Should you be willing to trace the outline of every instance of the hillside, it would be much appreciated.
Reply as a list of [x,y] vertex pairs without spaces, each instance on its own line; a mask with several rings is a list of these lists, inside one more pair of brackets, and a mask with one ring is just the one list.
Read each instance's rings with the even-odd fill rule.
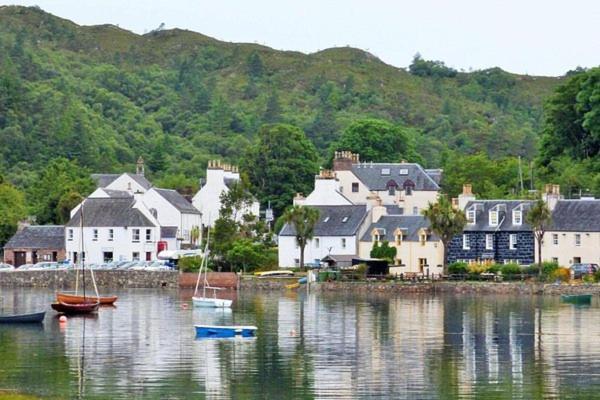
[[220,157],[236,162],[263,123],[286,122],[302,128],[317,147],[325,161],[329,146],[351,121],[364,117],[375,117],[418,128],[417,149],[428,167],[440,166],[443,151],[450,150],[470,154],[482,151],[493,158],[516,154],[531,160],[535,155],[544,101],[560,82],[561,78],[514,75],[495,68],[467,73],[460,72],[453,77],[419,76],[386,64],[369,53],[351,48],[335,48],[308,55],[296,52],[284,52],[253,44],[226,43],[194,32],[176,29],[138,35],[112,25],[82,26],[49,14],[37,8],[1,6],[0,14],[0,171],[20,188],[33,185],[36,171],[56,156],[65,156],[94,171],[110,172],[130,169],[139,155],[145,156],[155,179],[174,180],[191,184],[202,175],[208,159]]

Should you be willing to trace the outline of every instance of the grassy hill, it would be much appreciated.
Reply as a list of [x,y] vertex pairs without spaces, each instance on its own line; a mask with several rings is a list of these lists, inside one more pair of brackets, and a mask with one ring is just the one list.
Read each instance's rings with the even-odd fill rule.
[[333,48],[310,54],[274,50],[265,46],[222,42],[195,32],[178,29],[155,31],[141,36],[112,25],[82,26],[32,7],[1,6],[0,14],[0,171],[18,186],[26,187],[35,183],[35,172],[56,156],[66,156],[95,171],[111,172],[131,168],[140,154],[148,161],[154,178],[175,186],[194,183],[204,172],[207,160],[217,157],[236,162],[264,122],[286,122],[299,126],[315,144],[325,160],[331,144],[351,121],[365,117],[380,118],[417,128],[414,140],[425,164],[431,168],[440,165],[444,152],[487,153],[492,159],[514,154],[529,159],[535,157],[544,100],[560,82],[561,78],[514,75],[495,68],[467,73],[461,72],[452,77],[418,76],[387,64],[367,52],[352,48]]

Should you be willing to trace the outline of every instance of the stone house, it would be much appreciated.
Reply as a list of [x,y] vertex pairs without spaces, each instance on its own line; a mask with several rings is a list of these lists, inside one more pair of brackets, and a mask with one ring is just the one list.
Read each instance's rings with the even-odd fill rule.
[[26,226],[19,230],[4,246],[4,262],[18,267],[24,264],[33,264],[43,261],[56,262],[66,259],[65,250],[64,226],[46,225],[39,226],[32,225]]

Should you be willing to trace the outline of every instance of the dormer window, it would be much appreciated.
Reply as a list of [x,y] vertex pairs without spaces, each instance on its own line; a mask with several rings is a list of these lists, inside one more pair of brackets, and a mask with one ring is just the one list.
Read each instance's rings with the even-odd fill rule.
[[346,223],[348,220],[349,218],[350,217],[347,216],[343,217],[342,222],[342,223]]
[[394,196],[396,192],[398,185],[394,180],[391,180],[387,182],[386,186],[388,190],[388,194],[391,196]]
[[522,223],[522,210],[518,209],[519,210],[513,210],[512,217],[513,215],[513,225],[521,225]]
[[399,171],[399,175],[408,175],[408,169],[400,169]]
[[398,244],[398,246],[402,244],[403,236],[402,232],[400,228],[399,228],[394,232],[395,242],[397,246]]
[[419,236],[421,246],[424,246],[426,244],[427,238],[427,231],[423,229],[420,233]]
[[489,216],[490,226],[497,226],[498,224],[498,211],[494,210],[492,210],[491,212],[490,210]]
[[327,223],[330,219],[330,218],[328,215],[323,221],[323,223]]
[[381,171],[381,175],[382,175],[386,176],[391,174],[390,168],[382,168]]
[[409,179],[404,182],[403,187],[404,191],[407,196],[412,195],[412,192],[415,187],[415,184]]
[[467,216],[466,214],[468,224],[475,224],[476,222],[476,214],[475,209],[474,209],[470,208],[472,209],[467,210]]

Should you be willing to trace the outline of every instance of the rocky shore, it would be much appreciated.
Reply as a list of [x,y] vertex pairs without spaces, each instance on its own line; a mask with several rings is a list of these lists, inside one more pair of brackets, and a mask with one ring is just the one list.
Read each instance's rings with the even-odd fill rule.
[[[99,287],[116,288],[177,288],[179,285],[179,271],[140,271],[99,270],[94,272],[95,281]],[[62,289],[73,289],[75,285],[75,271],[71,270],[25,271],[20,271],[16,271],[4,272],[0,273],[0,286],[11,287],[32,287]],[[90,288],[90,272],[88,270],[85,275]],[[80,284],[82,278],[80,274]]]

